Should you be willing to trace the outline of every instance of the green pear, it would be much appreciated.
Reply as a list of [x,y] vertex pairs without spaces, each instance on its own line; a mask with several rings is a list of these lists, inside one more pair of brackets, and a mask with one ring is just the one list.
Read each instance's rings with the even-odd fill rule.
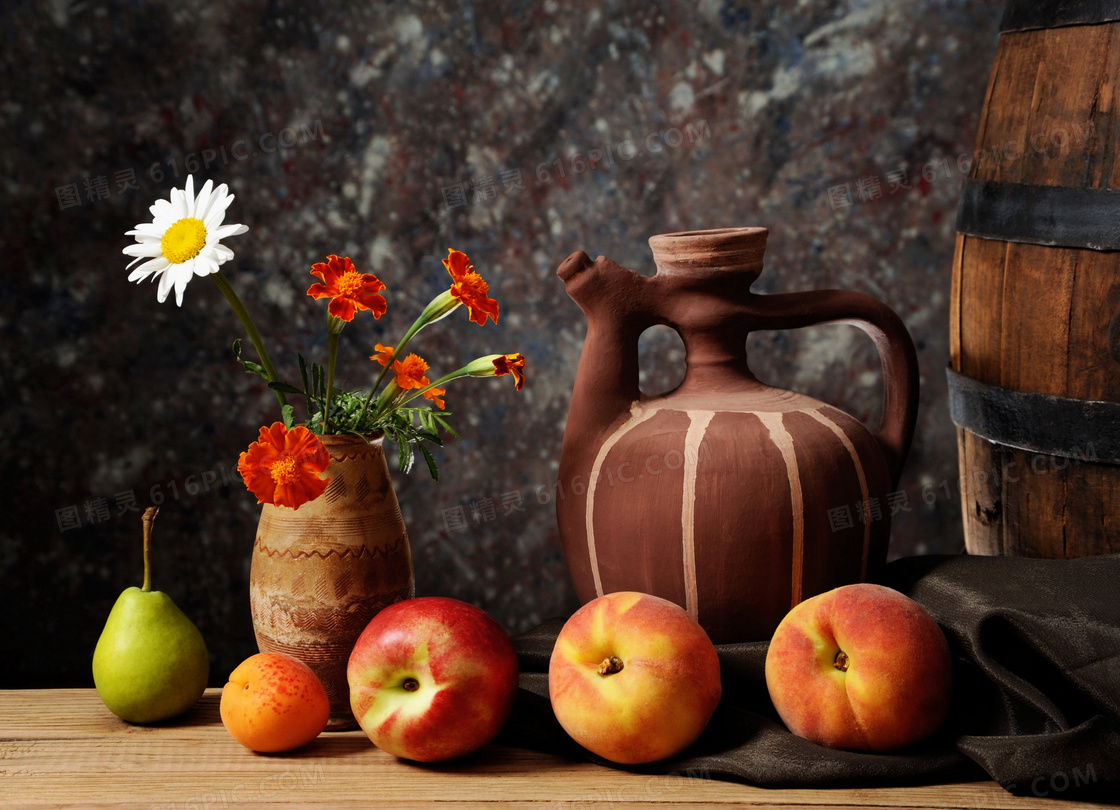
[[105,705],[120,718],[136,724],[154,723],[183,713],[197,702],[208,684],[209,660],[205,643],[199,631],[165,593],[152,590],[149,555],[152,525],[158,509],[151,507],[144,512],[144,580],[142,588],[130,587],[123,591],[112,608],[94,652],[92,667],[95,686]]

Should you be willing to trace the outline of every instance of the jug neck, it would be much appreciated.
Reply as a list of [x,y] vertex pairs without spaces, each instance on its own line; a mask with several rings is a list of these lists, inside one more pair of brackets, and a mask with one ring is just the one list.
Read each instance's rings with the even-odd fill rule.
[[710,328],[693,331],[688,329],[682,330],[682,337],[687,348],[685,377],[678,389],[681,394],[699,394],[707,392],[732,390],[741,393],[769,387],[759,381],[750,370],[746,350],[746,332],[740,324],[729,324],[722,328]]

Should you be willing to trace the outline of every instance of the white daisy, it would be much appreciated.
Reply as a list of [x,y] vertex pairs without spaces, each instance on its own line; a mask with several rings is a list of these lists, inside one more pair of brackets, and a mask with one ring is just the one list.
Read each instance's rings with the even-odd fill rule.
[[135,236],[137,243],[125,247],[122,253],[136,257],[127,267],[147,259],[128,276],[129,281],[141,281],[153,274],[153,280],[159,279],[157,299],[162,304],[174,286],[177,304],[181,307],[185,288],[194,275],[203,276],[218,272],[220,265],[233,258],[234,252],[220,243],[223,238],[244,233],[249,229],[243,224],[223,225],[226,209],[234,199],[224,183],[214,189],[211,180],[207,180],[196,198],[194,191],[193,176],[188,176],[184,190],[172,188],[169,200],[159,199],[150,209],[154,222],[140,224],[125,235]]

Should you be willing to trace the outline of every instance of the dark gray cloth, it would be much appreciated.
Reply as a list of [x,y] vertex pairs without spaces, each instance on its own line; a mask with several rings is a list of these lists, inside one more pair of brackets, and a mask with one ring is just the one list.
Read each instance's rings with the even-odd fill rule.
[[684,754],[645,766],[618,766],[589,753],[569,738],[554,718],[548,697],[547,674],[549,656],[564,619],[554,619],[514,639],[522,666],[521,687],[514,713],[498,741],[643,773],[670,773],[747,782],[773,788],[815,788],[920,785],[991,778],[1016,795],[1120,803],[1120,554],[1071,560],[939,556],[904,558],[887,565],[880,582],[914,598],[932,614],[946,633],[954,658],[955,692],[949,719],[934,737],[911,749],[886,755],[834,751],[796,737],[785,730],[771,705],[763,676],[767,642],[719,646],[724,698],[700,740]]

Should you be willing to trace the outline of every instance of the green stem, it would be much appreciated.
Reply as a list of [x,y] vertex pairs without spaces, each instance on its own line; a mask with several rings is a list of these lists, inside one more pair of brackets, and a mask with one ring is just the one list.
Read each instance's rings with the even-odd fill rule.
[[[278,381],[278,376],[265,347],[261,337],[246,309],[223,273],[219,271],[210,275],[232,308],[246,330],[265,371],[269,381]],[[282,408],[288,405],[285,395],[281,392],[273,389]]]
[[331,402],[339,340],[339,335],[332,331],[328,331],[328,364],[327,387],[324,409],[323,420],[323,430],[324,434],[330,434],[329,410]]
[[148,507],[142,515],[143,529],[143,552],[144,574],[143,584],[141,590],[144,592],[151,592],[150,549],[152,526],[155,518],[159,511],[157,507]]
[[381,416],[386,405],[390,401],[399,394],[403,399],[403,393],[399,387],[395,385],[395,380],[390,382],[382,392],[377,397],[374,403],[373,411],[375,415],[375,420]]

